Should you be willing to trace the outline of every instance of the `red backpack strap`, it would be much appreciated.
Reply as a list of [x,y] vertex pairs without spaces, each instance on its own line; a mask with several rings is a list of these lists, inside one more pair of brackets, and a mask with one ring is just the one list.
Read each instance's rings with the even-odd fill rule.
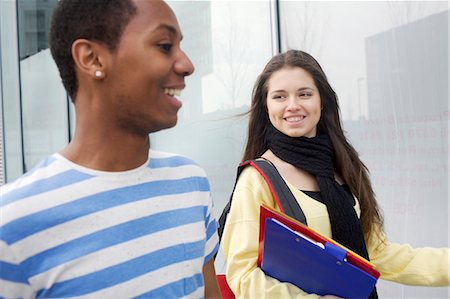
[[269,170],[264,167],[264,164],[272,165],[264,160],[250,160],[244,162],[240,164],[240,168],[241,167],[249,165],[253,166],[260,174],[262,176],[269,187],[270,190],[273,197],[276,202],[282,213],[285,213],[283,206],[280,200],[279,195],[275,189],[271,179],[269,178],[270,174],[267,171]]
[[281,211],[283,213],[289,216],[306,225],[307,225],[306,218],[302,210],[295,197],[278,171],[274,165],[269,161],[265,159],[260,159],[256,160],[251,160],[249,163],[258,170],[258,171],[265,180],[271,191],[273,197]]
[[229,201],[225,207],[219,219],[219,226],[218,230],[219,236],[219,240],[221,239],[228,214],[230,210],[232,199],[236,185],[240,175],[244,168],[250,165],[256,169],[264,179],[267,184],[268,185],[273,197],[281,211],[287,215],[307,225],[306,218],[299,204],[274,165],[267,160],[263,159],[259,159],[257,160],[249,160],[240,164],[237,171],[236,180]]

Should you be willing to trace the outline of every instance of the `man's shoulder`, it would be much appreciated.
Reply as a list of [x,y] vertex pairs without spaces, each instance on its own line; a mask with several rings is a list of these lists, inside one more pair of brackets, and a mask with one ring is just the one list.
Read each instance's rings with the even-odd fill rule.
[[36,181],[44,178],[49,175],[48,170],[49,166],[53,164],[56,160],[55,156],[52,155],[47,157],[42,160],[35,166],[31,169],[17,178],[5,185],[0,186],[2,195],[10,190],[15,189],[29,185]]
[[[56,153],[45,158],[38,163],[31,169],[14,180],[0,187],[0,191],[1,197],[0,202],[0,206],[3,206],[18,200],[40,193],[48,191],[59,186],[64,183],[73,179],[70,166],[59,159]],[[80,175],[79,176],[75,179],[79,179]]]
[[188,168],[192,171],[198,171],[205,172],[196,162],[189,158],[185,156],[178,154],[160,151],[154,150],[150,150],[149,157],[150,155],[149,163],[151,168]]

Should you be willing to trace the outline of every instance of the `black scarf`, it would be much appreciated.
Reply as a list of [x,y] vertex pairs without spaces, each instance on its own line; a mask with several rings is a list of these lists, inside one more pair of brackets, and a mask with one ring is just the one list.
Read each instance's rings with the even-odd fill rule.
[[[333,239],[365,258],[369,260],[363,232],[361,224],[354,208],[354,198],[341,186],[335,181],[334,172],[334,149],[328,135],[324,134],[311,138],[303,137],[291,137],[284,134],[279,131],[270,125],[266,133],[266,140],[268,148],[280,159],[315,176],[321,192],[322,199],[327,208],[330,219]],[[369,298],[377,298],[376,289],[374,289]]]

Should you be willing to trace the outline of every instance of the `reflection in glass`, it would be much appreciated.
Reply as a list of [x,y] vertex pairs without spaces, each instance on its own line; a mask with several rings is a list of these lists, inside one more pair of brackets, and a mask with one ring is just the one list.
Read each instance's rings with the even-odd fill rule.
[[[186,87],[181,96],[184,105],[179,112],[179,121],[175,128],[156,133],[151,136],[152,148],[183,154],[200,164],[206,171],[210,181],[213,197],[215,214],[219,215],[229,198],[236,174],[236,168],[242,156],[247,125],[247,118],[236,116],[248,110],[251,100],[251,93],[255,79],[272,54],[270,8],[270,1],[168,1],[178,18],[184,38],[181,46],[195,65],[195,73],[186,79]],[[219,274],[224,272],[223,258],[220,253],[215,263]]]
[[[1,63],[0,66],[0,186],[4,184],[6,179],[5,168],[4,148],[3,133],[4,129],[3,124],[3,93],[2,82],[1,67]],[[0,49],[0,64],[1,62],[1,47]]]
[[20,51],[20,58],[21,60],[47,48],[48,48],[48,31],[50,27],[51,18],[53,10],[59,0],[18,0],[19,35]]
[[19,20],[18,27],[19,35],[20,69],[23,135],[25,162],[25,170],[32,168],[36,163],[47,155],[59,150],[68,143],[68,119],[66,94],[59,77],[58,71],[49,51],[47,38],[53,9],[58,0],[18,0],[18,12]]
[[2,90],[3,128],[5,167],[5,175],[7,182],[12,181],[23,173],[22,153],[22,144],[20,106],[19,74],[18,65],[17,33],[16,4],[12,1],[0,1],[0,46],[1,63],[0,67],[2,83]]
[[[377,197],[384,211],[388,236],[392,241],[410,243],[414,246],[449,247],[448,202],[448,57],[448,3],[443,1],[371,1],[349,2],[281,1],[280,6],[283,49],[298,48],[309,52],[318,59],[339,97],[344,126],[352,143],[357,149],[371,172],[371,177]],[[449,288],[431,288],[407,287],[382,281],[379,289],[381,296],[385,293],[391,297],[448,298]],[[432,218],[433,223],[426,224]]]
[[159,132],[151,136],[152,148],[183,154],[193,159],[206,169],[209,176],[214,197],[216,214],[219,214],[228,198],[235,178],[236,168],[241,158],[246,131],[247,119],[236,115],[247,111],[250,105],[252,88],[257,75],[272,55],[270,15],[270,2],[257,1],[168,1],[178,18],[184,38],[181,46],[193,62],[196,71],[186,81],[187,88],[183,91],[181,97],[183,105],[179,113],[179,121],[175,128]]

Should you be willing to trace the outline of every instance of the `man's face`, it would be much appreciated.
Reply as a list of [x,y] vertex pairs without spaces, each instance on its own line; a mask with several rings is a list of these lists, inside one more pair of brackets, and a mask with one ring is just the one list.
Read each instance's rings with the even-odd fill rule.
[[108,90],[107,94],[111,101],[110,112],[115,115],[115,122],[120,129],[124,129],[134,134],[144,135],[163,129],[173,127],[177,121],[177,112],[182,104],[175,96],[185,87],[184,77],[189,75],[193,72],[194,68],[191,62],[184,52],[180,49],[181,33],[176,17],[166,3],[158,0],[147,1],[135,0],[134,2],[138,9],[138,13],[130,21],[123,31],[117,50],[112,55],[111,63],[105,82]]

